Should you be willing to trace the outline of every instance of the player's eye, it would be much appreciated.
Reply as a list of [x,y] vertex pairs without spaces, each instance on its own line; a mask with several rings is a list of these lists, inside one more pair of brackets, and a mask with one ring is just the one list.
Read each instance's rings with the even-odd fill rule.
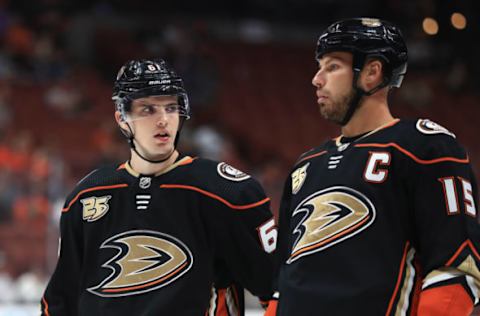
[[170,104],[166,106],[165,107],[165,111],[168,113],[174,113],[178,112],[180,107],[179,106],[178,104]]
[[144,115],[151,115],[157,112],[155,106],[151,105],[143,105],[142,109],[141,110],[141,114]]
[[338,69],[339,69],[339,65],[336,63],[332,63],[327,66],[327,71],[332,72],[330,71],[334,71]]

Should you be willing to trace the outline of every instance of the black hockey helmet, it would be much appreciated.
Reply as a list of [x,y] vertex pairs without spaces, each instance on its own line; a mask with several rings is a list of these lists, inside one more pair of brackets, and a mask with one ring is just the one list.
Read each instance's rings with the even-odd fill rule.
[[116,108],[120,113],[123,119],[126,119],[127,112],[131,110],[131,102],[136,99],[153,95],[177,95],[180,108],[178,113],[186,119],[190,119],[190,109],[188,97],[181,78],[171,69],[163,59],[140,59],[129,61],[121,67],[117,75],[114,85],[112,99],[115,102]]
[[353,53],[353,69],[355,73],[359,73],[363,67],[367,58],[377,58],[383,61],[385,67],[384,72],[384,81],[381,86],[376,88],[375,91],[385,86],[400,87],[407,68],[408,54],[406,45],[401,32],[398,27],[389,22],[373,18],[355,18],[338,21],[330,25],[320,36],[317,43],[316,54],[317,61],[325,54],[334,51],[347,51]]

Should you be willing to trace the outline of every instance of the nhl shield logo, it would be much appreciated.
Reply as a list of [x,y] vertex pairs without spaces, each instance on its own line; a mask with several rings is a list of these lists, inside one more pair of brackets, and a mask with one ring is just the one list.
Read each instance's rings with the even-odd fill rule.
[[311,163],[308,163],[303,166],[297,169],[293,172],[291,176],[292,180],[292,194],[295,194],[299,192],[305,181],[307,175],[306,171],[310,164]]
[[150,187],[151,183],[151,178],[149,177],[141,177],[139,183],[139,187],[142,189],[146,189]]

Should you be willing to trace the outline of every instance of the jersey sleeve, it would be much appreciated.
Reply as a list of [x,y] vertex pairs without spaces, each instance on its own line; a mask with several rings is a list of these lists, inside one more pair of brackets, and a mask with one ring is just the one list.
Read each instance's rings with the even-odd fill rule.
[[206,315],[213,316],[222,316],[237,315],[241,316],[245,315],[245,304],[244,289],[241,284],[234,282],[228,275],[220,273],[221,275],[216,274],[215,279],[214,286],[212,286],[212,290],[209,307],[206,312]]
[[59,255],[56,268],[47,286],[41,301],[41,315],[50,316],[70,315],[74,316],[77,315],[78,294],[82,257],[82,241],[81,221],[76,218],[79,211],[79,206],[74,204],[66,211],[70,200],[68,198],[61,216],[60,225]]
[[[480,227],[478,223],[478,201],[476,180],[469,162],[468,156],[457,142],[454,137],[446,135],[429,136],[429,141],[424,144],[421,156],[413,161],[413,170],[415,174],[412,185],[413,189],[413,214],[415,226],[416,246],[424,279],[421,293],[419,306],[425,306],[427,300],[434,301],[432,294],[442,301],[441,297],[445,297],[452,299],[452,295],[463,296],[458,291],[464,291],[471,299],[471,303],[478,303],[480,280],[480,259],[478,251],[480,244]],[[467,304],[468,300],[455,300]]]
[[[242,182],[231,184],[229,191],[233,193],[222,204],[214,220],[217,221],[214,231],[218,250],[217,257],[228,269],[234,281],[239,283],[253,294],[263,300],[268,300],[272,293],[273,265],[273,255],[276,246],[277,232],[273,217],[269,207],[270,203],[259,183],[251,178]],[[217,227],[221,224],[225,227]]]

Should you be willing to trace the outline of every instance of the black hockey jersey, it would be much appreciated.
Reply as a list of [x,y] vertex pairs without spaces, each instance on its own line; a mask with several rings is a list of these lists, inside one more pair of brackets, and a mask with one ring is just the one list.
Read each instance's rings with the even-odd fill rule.
[[280,265],[278,284],[279,300],[277,315],[415,315],[415,303],[420,290],[452,283],[462,284],[474,303],[478,302],[480,233],[477,217],[477,188],[468,157],[451,132],[431,121],[422,119],[417,121],[397,120],[380,129],[344,143],[341,138],[331,140],[303,155],[292,170],[286,182],[279,217],[279,243],[277,247]]
[[61,222],[61,243],[58,264],[42,298],[42,315],[58,316],[127,315],[221,315],[243,315],[241,308],[243,292],[239,292],[244,287],[258,297],[267,299],[271,295],[272,269],[272,257],[276,240],[276,230],[269,206],[269,201],[259,183],[248,175],[226,164],[198,158],[184,157],[160,175],[148,176],[136,174],[127,163],[117,168],[104,168],[93,172],[80,182],[68,198],[62,211]]

